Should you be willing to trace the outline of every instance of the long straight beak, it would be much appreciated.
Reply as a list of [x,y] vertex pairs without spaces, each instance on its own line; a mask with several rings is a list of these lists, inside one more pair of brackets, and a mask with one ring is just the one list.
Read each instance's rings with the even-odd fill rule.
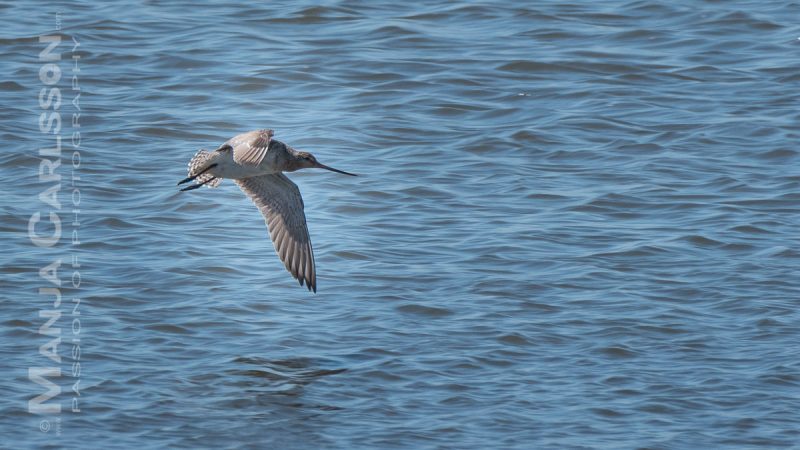
[[357,174],[350,173],[330,167],[326,165],[317,162],[315,167],[320,168],[350,176],[357,176]]

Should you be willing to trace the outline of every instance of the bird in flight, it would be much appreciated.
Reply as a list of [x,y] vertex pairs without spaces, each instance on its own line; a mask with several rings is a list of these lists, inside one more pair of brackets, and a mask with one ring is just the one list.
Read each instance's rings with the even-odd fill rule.
[[319,163],[312,154],[296,150],[280,141],[272,139],[274,131],[265,129],[251,131],[234,136],[214,151],[199,150],[189,163],[188,177],[180,181],[178,185],[194,181],[195,184],[185,187],[181,191],[193,190],[202,186],[217,187],[224,178],[232,179],[260,210],[264,218],[275,249],[286,268],[298,282],[316,293],[316,272],[313,251],[304,214],[304,205],[299,189],[284,173],[306,168],[320,168],[351,176],[355,175]]

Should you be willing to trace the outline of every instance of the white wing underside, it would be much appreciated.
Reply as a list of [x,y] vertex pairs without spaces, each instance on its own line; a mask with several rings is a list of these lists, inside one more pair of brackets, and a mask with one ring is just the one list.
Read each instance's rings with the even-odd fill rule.
[[300,192],[297,186],[282,173],[278,173],[233,180],[241,189],[257,205],[264,217],[275,249],[286,268],[299,282],[301,286],[305,283],[309,290],[316,292],[316,283],[315,262],[304,213],[304,206]]
[[274,134],[273,130],[256,130],[238,135],[226,142],[233,150],[233,159],[237,164],[258,166],[263,160],[267,152],[271,139]]

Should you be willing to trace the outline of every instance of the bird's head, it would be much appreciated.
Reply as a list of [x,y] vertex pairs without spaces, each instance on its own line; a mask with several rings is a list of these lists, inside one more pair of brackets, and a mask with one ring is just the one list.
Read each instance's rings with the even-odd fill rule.
[[339,173],[352,176],[356,176],[357,175],[333,168],[318,162],[315,157],[310,153],[301,151],[295,153],[293,163],[289,171],[294,171],[306,168],[320,168]]

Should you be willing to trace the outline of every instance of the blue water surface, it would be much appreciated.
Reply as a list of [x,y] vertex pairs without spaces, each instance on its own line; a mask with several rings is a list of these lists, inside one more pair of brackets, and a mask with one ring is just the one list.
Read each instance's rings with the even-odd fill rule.
[[[765,1],[402,2],[350,0],[317,2],[13,2],[0,7],[3,14],[1,74],[2,265],[0,447],[6,448],[539,449],[800,449],[800,315],[800,158],[797,145],[800,116],[800,3]],[[228,180],[218,188],[179,193],[175,186],[198,148],[214,149],[236,133],[271,127],[279,140],[312,153],[323,163],[360,174],[356,179],[314,169],[289,175],[300,188],[316,255],[318,294],[300,288],[278,261],[257,208]],[[61,393],[37,406],[37,397],[47,391],[47,379]],[[61,38],[48,62],[46,35]],[[54,231],[51,212],[61,221],[60,238],[46,239]]]

